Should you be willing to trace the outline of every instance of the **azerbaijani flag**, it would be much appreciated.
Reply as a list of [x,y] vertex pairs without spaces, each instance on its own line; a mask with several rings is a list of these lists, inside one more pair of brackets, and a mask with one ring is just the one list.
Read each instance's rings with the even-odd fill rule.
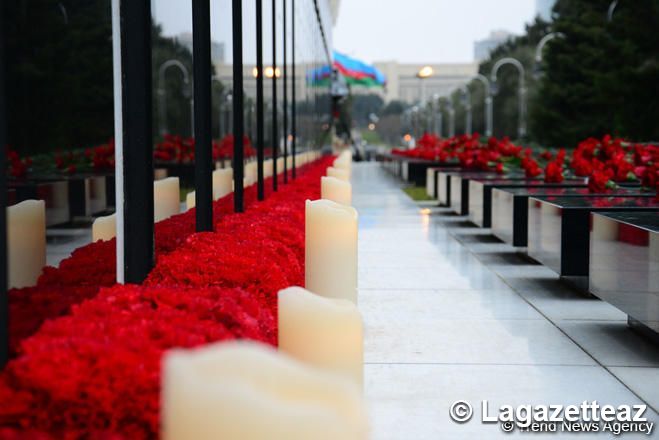
[[333,55],[334,60],[333,65],[345,78],[349,85],[357,85],[367,87],[382,87],[386,86],[386,78],[378,69],[373,66],[335,51]]
[[309,84],[316,87],[327,86],[331,83],[332,69],[336,69],[345,79],[348,85],[367,87],[386,87],[386,77],[376,68],[363,62],[334,51],[333,56],[333,66],[325,65],[307,72],[307,80]]

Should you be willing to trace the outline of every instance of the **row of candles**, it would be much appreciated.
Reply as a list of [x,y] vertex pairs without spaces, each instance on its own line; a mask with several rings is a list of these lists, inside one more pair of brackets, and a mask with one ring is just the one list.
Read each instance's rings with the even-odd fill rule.
[[[9,288],[21,288],[35,285],[46,264],[46,208],[44,200],[27,200],[6,208],[7,218]],[[158,222],[180,213],[181,209],[180,196],[180,185],[178,177],[170,177],[154,181],[154,222]],[[92,241],[109,240],[116,236],[116,214],[96,218],[92,226]],[[213,176],[213,191],[215,201],[233,191],[233,170],[229,168],[215,170]],[[245,165],[245,186],[256,183],[256,162],[250,162]],[[301,166],[318,158],[319,152],[305,152],[297,155],[296,164]],[[273,172],[273,160],[269,159],[264,162],[264,177],[271,177]],[[278,174],[283,172],[284,159],[280,157],[277,161]],[[194,192],[188,195],[188,209],[194,206]],[[288,157],[288,168],[292,168],[292,157]]]
[[[321,199],[305,203],[305,288],[291,287],[278,293],[278,350],[255,342],[237,341],[214,344],[193,350],[173,349],[163,358],[162,391],[162,420],[163,438],[170,440],[231,438],[250,439],[363,439],[368,437],[368,421],[362,395],[363,369],[363,324],[357,305],[357,258],[358,214],[352,206],[351,155],[347,151],[338,157],[321,180]],[[13,287],[34,285],[45,263],[45,209],[43,201],[30,200],[8,208],[9,261]],[[180,212],[178,178],[167,178],[154,182],[155,222]],[[232,169],[219,169],[213,174],[213,195],[217,199],[233,191]],[[116,217],[110,216],[97,219],[93,226],[93,240],[113,238],[116,230]],[[298,164],[305,164],[318,158],[314,152],[298,156]],[[245,168],[246,184],[253,178],[252,171]],[[264,168],[266,177],[272,176],[272,163]]]
[[357,259],[358,213],[351,205],[352,191],[350,182],[351,158],[350,153],[343,153],[327,171],[327,176],[321,178],[321,199],[305,203],[305,288],[293,286],[278,293],[278,351],[266,345],[243,341],[224,342],[190,350],[172,350],[163,358],[162,401],[163,438],[167,440],[232,438],[249,440],[264,439],[364,439],[368,437],[368,419],[362,395],[363,377],[363,324],[357,305]]

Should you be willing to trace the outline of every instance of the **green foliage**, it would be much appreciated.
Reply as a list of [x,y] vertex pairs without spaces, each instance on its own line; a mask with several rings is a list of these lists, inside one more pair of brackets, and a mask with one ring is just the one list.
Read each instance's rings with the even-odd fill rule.
[[19,0],[3,2],[5,21],[2,25],[6,32],[8,121],[10,144],[20,152],[29,154],[107,141],[113,134],[112,54],[110,0],[100,1],[72,0],[64,3],[53,0],[35,1]]
[[[113,73],[110,0],[71,0],[64,2],[53,0],[14,0],[3,3],[5,22],[1,25],[6,29],[8,122],[10,145],[22,154],[30,155],[85,147],[106,142],[114,136]],[[152,35],[154,136],[158,133],[158,68],[167,59],[178,59],[192,72],[192,55],[189,50],[174,40],[162,37],[160,27],[154,26]],[[190,135],[190,102],[183,90],[181,74],[172,69],[167,72],[165,84],[167,96],[167,123],[171,133]],[[214,103],[218,103],[221,86],[214,81]],[[220,117],[214,112],[213,121],[215,131]]]
[[365,130],[361,130],[362,139],[365,141],[369,144],[374,145],[379,145],[383,143],[383,141],[377,131]]
[[655,0],[639,0],[632,3],[620,2],[611,22],[606,19],[610,0],[559,0],[555,7],[557,18],[553,25],[555,30],[565,36],[550,43],[545,51],[545,75],[538,92],[538,101],[543,104],[535,107],[532,116],[532,130],[543,143],[575,145],[579,140],[589,136],[599,136],[609,133],[638,140],[651,140],[659,138],[659,35],[656,31],[659,27],[659,3]]
[[384,107],[380,113],[381,117],[392,115],[401,115],[404,111],[406,107],[405,103],[399,100],[392,100]]
[[363,127],[368,125],[370,121],[368,115],[373,114],[378,115],[384,107],[384,101],[379,95],[373,94],[354,94],[352,97],[352,115],[354,122],[358,126]]
[[[513,38],[495,49],[488,60],[484,61],[479,67],[479,72],[489,79],[494,65],[498,60],[507,57],[515,58],[523,64],[526,72],[525,79],[526,83],[529,112],[533,110],[536,101],[535,97],[537,86],[537,82],[533,75],[534,65],[535,47],[544,36],[550,31],[549,24],[538,19],[533,23],[527,26],[525,35]],[[519,75],[516,68],[510,65],[505,65],[498,71],[498,80],[499,90],[493,101],[494,115],[494,135],[498,137],[508,136],[512,138],[517,137],[519,116]],[[485,93],[484,88],[480,81],[474,80],[468,86],[471,93],[472,113],[472,130],[481,134],[485,133]],[[453,103],[455,110],[455,119],[456,133],[465,133],[466,117],[466,111],[461,92],[457,91],[452,94]],[[443,104],[444,132],[446,136],[449,116]],[[527,141],[533,138],[534,133],[530,131]]]
[[410,198],[416,201],[424,201],[433,200],[427,195],[425,187],[407,187],[402,189]]

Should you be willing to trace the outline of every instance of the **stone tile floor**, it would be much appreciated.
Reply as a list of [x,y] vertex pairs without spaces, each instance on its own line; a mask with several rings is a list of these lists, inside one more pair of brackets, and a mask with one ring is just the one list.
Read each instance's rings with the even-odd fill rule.
[[[488,399],[491,408],[506,404],[576,404],[592,400],[611,405],[648,403],[651,421],[659,422],[659,347],[628,329],[624,313],[596,299],[587,298],[559,281],[553,272],[519,255],[515,249],[494,239],[487,230],[478,228],[432,203],[415,203],[400,190],[402,183],[374,163],[354,164],[353,179],[353,202],[360,215],[359,260],[359,306],[365,321],[365,394],[369,405],[374,439],[485,439],[510,437],[494,425],[480,423],[480,402]],[[457,400],[465,400],[474,405],[474,418],[463,425],[449,419],[449,407]],[[574,434],[553,433],[539,437],[576,438]],[[626,434],[623,438],[649,438],[643,435]],[[586,437],[611,438],[610,434],[594,434]],[[512,436],[538,436],[516,432]],[[656,428],[651,437],[659,438]]]

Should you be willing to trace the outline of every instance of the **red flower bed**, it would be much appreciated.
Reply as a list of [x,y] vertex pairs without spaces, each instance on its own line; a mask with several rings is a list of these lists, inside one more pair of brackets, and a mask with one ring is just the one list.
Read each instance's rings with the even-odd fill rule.
[[261,203],[255,203],[255,187],[246,190],[247,208],[244,214],[230,214],[231,196],[216,201],[216,233],[193,233],[194,210],[158,223],[156,230],[157,264],[144,286],[117,286],[98,290],[101,286],[114,284],[114,241],[94,243],[79,250],[62,264],[60,269],[48,269],[35,288],[12,291],[12,322],[26,323],[11,329],[25,336],[36,331],[33,335],[22,340],[13,338],[15,356],[0,375],[0,427],[0,438],[106,438],[129,439],[158,437],[160,370],[160,356],[171,347],[191,347],[225,339],[248,338],[276,344],[276,292],[283,288],[304,283],[304,200],[319,197],[320,179],[332,159],[302,169],[295,183],[283,186]]
[[[194,138],[186,138],[176,135],[165,135],[163,141],[155,145],[154,158],[157,161],[181,163],[193,163],[195,158],[195,142]],[[230,134],[218,141],[213,141],[212,148],[212,156],[214,161],[225,159],[233,158],[234,135]],[[243,140],[244,152],[244,158],[252,157],[256,155],[256,151],[252,146],[248,137],[244,136]]]
[[606,135],[602,139],[590,138],[580,143],[575,150],[570,164],[576,175],[589,178],[589,187],[593,193],[615,188],[618,183],[640,181],[643,186],[650,190],[657,190],[657,176],[659,172],[659,146],[655,145],[633,144],[621,139]]
[[[565,149],[560,149],[555,155],[548,150],[535,155],[532,150],[513,144],[508,138],[498,139],[491,137],[484,143],[478,134],[457,136],[449,139],[440,139],[434,135],[426,134],[417,141],[417,146],[412,149],[393,149],[392,153],[400,156],[437,161],[459,160],[461,168],[488,171],[503,172],[519,167],[529,179],[544,175],[545,182],[560,183],[565,179],[566,170],[579,177],[588,177],[590,192],[600,192],[615,188],[617,183],[630,182],[640,182],[645,189],[655,191],[659,188],[659,145],[635,144],[607,135],[601,139],[593,138],[586,139],[577,146],[569,160]],[[541,166],[541,162],[546,164],[544,170]]]

